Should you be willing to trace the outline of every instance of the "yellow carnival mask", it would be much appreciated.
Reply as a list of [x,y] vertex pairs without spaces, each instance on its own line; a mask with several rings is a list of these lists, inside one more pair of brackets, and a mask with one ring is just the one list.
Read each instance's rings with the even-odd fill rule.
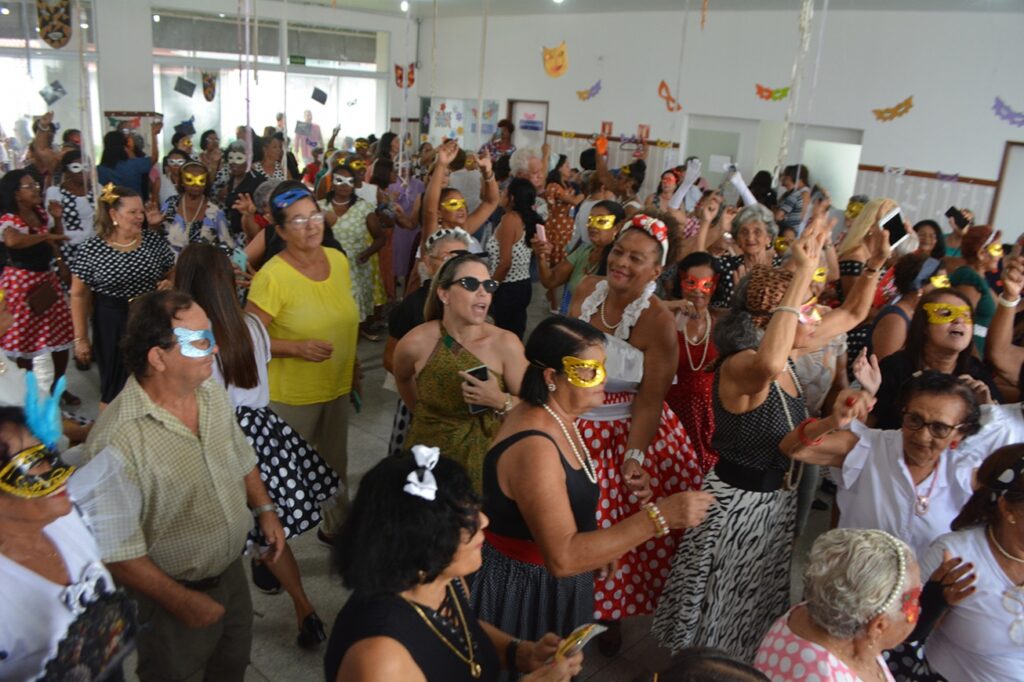
[[206,187],[208,175],[205,173],[198,173],[194,174],[186,171],[182,173],[182,184],[186,187]]
[[845,217],[850,220],[855,219],[864,208],[865,204],[860,202],[850,202],[847,207],[845,211]]
[[[23,499],[42,498],[55,493],[62,489],[76,468],[66,464],[62,461],[58,452],[47,449],[44,444],[39,444],[16,453],[0,472],[0,491]],[[40,474],[28,473],[43,462],[50,464],[50,470]]]
[[937,275],[930,277],[930,283],[936,288],[951,288],[951,282],[949,276],[945,274]]
[[781,237],[776,237],[773,243],[773,247],[777,254],[781,254],[785,253],[789,249],[790,241],[788,238],[779,236]]
[[570,384],[580,388],[589,388],[597,386],[604,382],[606,377],[606,371],[602,361],[598,360],[586,360],[571,356],[564,356],[562,360],[563,368]]
[[1002,258],[1004,254],[1004,249],[1002,243],[996,242],[989,244],[986,248],[990,255],[996,258]]
[[454,198],[456,199],[451,199],[441,202],[441,207],[448,211],[454,212],[467,207],[467,203],[465,199],[461,198]]
[[815,271],[811,280],[816,283],[825,283],[827,280],[827,268],[823,267],[818,267]]
[[587,225],[596,229],[604,231],[614,228],[616,221],[615,215],[609,215],[597,216],[591,215],[588,219]]
[[961,319],[968,323],[972,322],[972,314],[970,306],[966,305],[955,305],[944,303],[932,302],[923,304],[923,308],[927,315],[929,324],[945,324],[954,322]]

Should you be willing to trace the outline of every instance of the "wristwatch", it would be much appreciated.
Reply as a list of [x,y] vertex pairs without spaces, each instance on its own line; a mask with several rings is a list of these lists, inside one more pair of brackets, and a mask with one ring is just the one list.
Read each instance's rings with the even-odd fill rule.
[[630,448],[625,453],[623,463],[627,462],[631,460],[636,461],[639,465],[643,466],[645,457],[642,450],[635,448]]

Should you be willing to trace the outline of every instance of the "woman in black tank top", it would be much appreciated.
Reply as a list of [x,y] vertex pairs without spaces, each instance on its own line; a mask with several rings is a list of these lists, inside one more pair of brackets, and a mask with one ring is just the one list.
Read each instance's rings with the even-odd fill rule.
[[604,570],[629,550],[672,529],[691,527],[699,523],[712,499],[707,493],[687,492],[671,495],[606,529],[597,529],[596,514],[598,495],[594,465],[575,423],[578,416],[602,404],[604,396],[604,335],[585,321],[555,316],[540,322],[525,346],[529,362],[520,391],[521,403],[506,418],[485,458],[483,470],[484,512],[489,518],[482,570],[474,578],[472,602],[479,617],[518,637],[531,640],[550,630],[562,636],[593,619],[593,570]]

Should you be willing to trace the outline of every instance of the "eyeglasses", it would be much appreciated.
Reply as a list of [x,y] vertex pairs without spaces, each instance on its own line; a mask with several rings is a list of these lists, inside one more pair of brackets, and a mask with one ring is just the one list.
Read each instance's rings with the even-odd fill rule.
[[467,204],[465,199],[460,198],[458,199],[451,199],[441,202],[441,207],[448,211],[455,211],[466,208]]
[[924,303],[922,307],[927,316],[929,324],[945,324],[954,322],[961,319],[967,323],[972,323],[972,313],[970,305],[956,305],[934,302],[929,303]]
[[949,276],[945,274],[941,275],[937,275],[930,277],[930,283],[936,288],[951,288],[951,282]]
[[490,294],[494,294],[499,287],[499,282],[492,279],[482,281],[474,277],[466,276],[453,281],[453,284],[458,284],[467,291],[474,292],[482,285],[486,293]]
[[323,212],[318,212],[307,216],[296,216],[286,220],[286,223],[298,229],[302,229],[308,227],[318,227],[324,225],[325,215]]
[[939,440],[948,437],[955,430],[963,426],[963,424],[949,425],[942,422],[928,422],[924,420],[922,416],[914,412],[905,411],[903,414],[902,423],[903,427],[915,432],[927,427],[931,435]]
[[717,277],[713,275],[712,276],[703,278],[698,278],[691,276],[686,276],[681,282],[681,287],[684,292],[700,292],[709,295],[713,293]]
[[587,226],[600,230],[609,230],[615,227],[616,219],[614,215],[592,215],[588,217]]

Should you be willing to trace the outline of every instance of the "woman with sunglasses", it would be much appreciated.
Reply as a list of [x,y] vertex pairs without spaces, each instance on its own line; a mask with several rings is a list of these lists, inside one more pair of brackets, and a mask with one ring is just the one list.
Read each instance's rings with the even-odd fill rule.
[[[122,679],[119,664],[136,634],[134,606],[123,592],[115,591],[114,581],[102,562],[99,549],[88,525],[69,497],[66,485],[75,468],[64,463],[53,447],[60,432],[59,422],[49,427],[41,406],[27,407],[30,417],[18,407],[0,407],[0,581],[5,586],[4,617],[0,621],[0,677],[15,680]],[[42,435],[45,445],[26,424],[27,420]]]
[[432,282],[424,313],[425,322],[406,334],[394,351],[394,375],[401,397],[412,413],[412,421],[406,441],[442,448],[465,466],[477,490],[481,490],[483,460],[503,417],[514,404],[527,363],[521,341],[513,334],[486,322],[489,306],[499,284],[491,278],[483,257],[467,253],[451,257],[443,264]]
[[317,450],[340,479],[335,505],[324,505],[323,523],[317,535],[326,540],[338,531],[347,511],[347,445],[349,402],[359,401],[361,375],[356,357],[359,317],[349,273],[349,260],[341,251],[322,245],[325,220],[310,191],[299,181],[282,181],[269,198],[275,233],[284,243],[284,249],[265,262],[252,280],[245,310],[258,316],[271,338],[271,357],[269,370],[271,408]]
[[456,141],[447,141],[436,149],[436,164],[427,184],[421,203],[423,233],[421,239],[425,241],[436,229],[460,227],[471,235],[475,234],[497,209],[499,201],[499,191],[492,167],[491,157],[485,153],[476,155],[476,162],[483,179],[483,197],[480,205],[471,214],[467,209],[466,199],[458,190],[446,186],[451,172],[450,165],[460,151]]
[[242,245],[245,236],[233,234],[222,208],[209,197],[210,175],[205,166],[198,162],[190,161],[181,166],[177,185],[178,194],[168,199],[163,208],[162,224],[168,242],[177,256],[188,243],[204,242],[218,245],[230,251]]
[[619,227],[625,218],[625,212],[620,203],[608,200],[594,204],[586,223],[588,240],[581,243],[560,262],[551,262],[548,257],[551,248],[549,243],[535,238],[531,243],[536,254],[540,280],[544,287],[550,290],[565,284],[565,291],[559,311],[565,313],[578,284],[588,275],[604,276],[606,272],[606,264],[608,253],[617,236]]
[[61,247],[62,254],[68,263],[72,262],[75,253],[80,245],[94,234],[95,211],[93,206],[94,197],[86,178],[87,167],[82,161],[81,150],[73,149],[62,156],[60,161],[62,169],[60,186],[52,186],[46,190],[46,204],[53,202],[59,203],[61,207],[61,219],[65,235],[69,238]]
[[883,429],[895,429],[900,427],[900,412],[896,409],[901,386],[917,372],[930,369],[968,380],[982,404],[1001,401],[1001,396],[987,367],[973,355],[973,309],[967,298],[955,289],[944,288],[934,290],[921,297],[912,317],[904,348],[888,356],[878,364],[881,373],[863,387],[876,396],[876,403],[867,422],[871,427]]
[[[0,349],[23,369],[31,370],[34,357],[51,353],[54,363],[53,388],[65,372],[74,338],[70,310],[58,273],[52,267],[52,261],[64,267],[58,246],[69,239],[63,233],[60,204],[51,201],[47,211],[44,207],[39,178],[33,171],[19,169],[8,172],[0,180],[0,228],[6,253],[6,264],[0,276],[0,289],[14,318],[14,324],[0,339]],[[78,406],[82,401],[65,391],[64,402]]]
[[831,467],[838,487],[839,528],[877,528],[890,533],[908,543],[918,558],[923,558],[931,542],[946,530],[973,493],[973,474],[980,461],[972,457],[961,457],[957,451],[963,441],[980,430],[980,409],[972,389],[958,378],[928,369],[908,381],[901,390],[897,411],[901,424],[900,430],[879,430],[866,427],[860,420],[870,410],[874,398],[863,390],[846,390],[840,393],[829,417],[821,419],[807,418],[783,438],[778,448],[795,460]]
[[1000,231],[988,226],[971,226],[965,231],[961,240],[961,250],[966,263],[952,272],[949,277],[952,286],[966,298],[974,310],[974,345],[980,355],[984,357],[986,335],[996,310],[996,300],[986,278],[990,274],[998,271],[1000,261],[1004,254]]
[[582,414],[603,404],[605,379],[605,335],[584,321],[554,315],[540,322],[527,342],[526,355],[529,362],[520,392],[524,402],[505,419],[484,462],[484,512],[492,523],[485,532],[484,563],[473,584],[473,604],[479,617],[524,640],[538,639],[549,631],[564,636],[593,619],[594,570],[606,573],[620,555],[650,540],[699,523],[712,500],[709,494],[697,492],[677,493],[645,506],[615,525],[599,529],[596,519],[599,491],[596,472],[585,441],[575,422]]
[[354,169],[351,162],[344,162],[333,167],[329,206],[325,214],[326,224],[350,259],[353,294],[359,309],[360,335],[370,341],[378,341],[379,337],[371,333],[370,328],[379,307],[388,302],[379,263],[379,253],[387,243],[386,234],[375,211],[375,204],[361,198],[357,193],[362,184],[361,177],[362,173]]

